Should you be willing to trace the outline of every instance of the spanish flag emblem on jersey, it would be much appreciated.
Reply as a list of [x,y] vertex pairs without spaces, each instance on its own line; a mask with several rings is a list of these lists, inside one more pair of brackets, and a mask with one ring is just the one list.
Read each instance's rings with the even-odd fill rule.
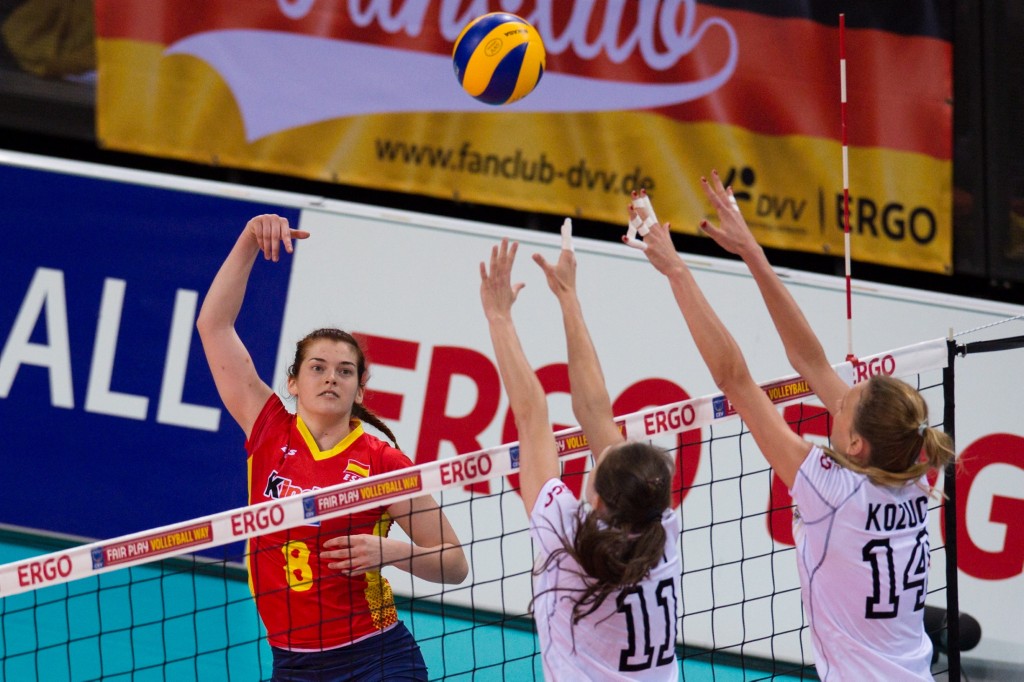
[[345,469],[346,476],[346,480],[351,480],[351,477],[347,474],[351,474],[360,478],[366,478],[370,476],[370,467],[350,458]]

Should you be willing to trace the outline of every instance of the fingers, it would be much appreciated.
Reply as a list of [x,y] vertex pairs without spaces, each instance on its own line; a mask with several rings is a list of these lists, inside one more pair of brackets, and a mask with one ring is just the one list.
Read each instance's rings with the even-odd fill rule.
[[710,183],[705,177],[701,177],[702,188],[720,216],[724,215],[723,212],[729,213],[740,214],[739,206],[731,187],[725,187],[716,170],[712,170],[711,174],[712,178]]
[[623,239],[624,244],[640,250],[646,250],[646,245],[636,237],[638,236],[647,238],[652,229],[658,228],[659,222],[645,188],[631,192],[631,201],[628,207],[629,220],[627,226],[627,233]]
[[627,235],[631,240],[638,234],[645,237],[651,226],[657,223],[658,219],[645,189],[641,188],[639,192],[635,190],[631,192],[631,201],[629,207],[629,219]]
[[713,169],[712,172],[713,181],[715,185],[715,191],[718,193],[725,193],[725,188],[716,169]]
[[497,270],[506,271],[510,271],[518,249],[518,242],[511,242],[506,237],[497,245],[493,246],[491,251],[490,268],[491,275],[493,276]]
[[518,243],[503,239],[501,243],[492,247],[489,267],[483,263],[480,264],[481,282],[481,293],[485,309],[494,312],[510,307],[515,300],[518,293],[525,285],[521,282],[514,285],[510,283],[511,271],[518,248]]
[[[294,253],[294,247],[291,240],[306,239],[311,235],[308,231],[285,228],[282,234],[281,238],[286,252],[290,254]],[[277,245],[275,241],[275,246]]]
[[[711,184],[706,177],[701,177],[701,186],[712,205],[717,211],[721,211],[725,209],[726,205],[719,193]],[[721,184],[716,175],[713,175],[714,179],[720,187]]]
[[311,235],[308,231],[291,229],[287,218],[273,214],[264,214],[252,218],[247,225],[247,229],[251,230],[259,249],[266,260],[278,261],[280,257],[280,251],[282,244],[286,253],[294,253],[293,239],[306,239]]
[[707,234],[714,239],[719,232],[718,228],[705,219],[699,223],[699,227]]
[[574,251],[574,247],[572,239],[572,222],[570,218],[565,218],[560,230],[561,234],[561,249],[565,251]]
[[[639,227],[643,221],[639,215],[636,208],[633,203],[630,203],[627,208],[629,218],[627,226],[627,233],[624,240],[632,240],[636,237]],[[634,196],[637,193],[633,192]]]
[[338,536],[326,540],[323,544],[323,548],[338,549],[349,549],[352,545],[349,536]]
[[532,260],[539,266],[549,281],[554,274],[554,266],[547,261],[540,253],[534,253],[532,256]]
[[325,541],[323,547],[332,549],[328,551],[320,551],[321,559],[326,559],[328,568],[350,575],[359,575],[371,569],[373,563],[373,559],[365,540],[362,536],[339,536]]
[[485,280],[491,280],[499,278],[507,278],[511,270],[518,244],[514,242],[510,244],[508,239],[503,239],[500,243],[493,246],[491,252],[489,268],[482,268],[481,272]]
[[632,238],[627,235],[622,237],[623,243],[632,248],[643,251],[646,251],[648,247],[646,243],[640,240]]
[[498,244],[492,247],[490,259],[490,266],[489,271],[491,277],[497,268],[498,254]]

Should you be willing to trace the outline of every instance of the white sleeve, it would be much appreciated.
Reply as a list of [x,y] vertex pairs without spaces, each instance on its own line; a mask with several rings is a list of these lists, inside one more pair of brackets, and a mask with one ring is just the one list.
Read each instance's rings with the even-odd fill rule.
[[558,478],[552,478],[545,483],[538,496],[530,517],[530,531],[541,555],[545,556],[564,546],[564,541],[572,538],[575,533],[576,517],[580,504],[570,489]]
[[832,459],[822,448],[815,446],[810,451],[799,469],[791,491],[793,499],[805,519],[814,519],[831,512],[844,503],[866,480],[866,476],[844,468]]

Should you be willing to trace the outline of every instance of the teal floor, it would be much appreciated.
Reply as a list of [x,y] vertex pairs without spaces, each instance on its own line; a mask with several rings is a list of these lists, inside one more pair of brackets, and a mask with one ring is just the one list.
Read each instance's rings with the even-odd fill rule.
[[[168,573],[154,567],[140,567],[0,599],[0,679],[20,682],[38,680],[47,682],[100,680],[143,682],[162,680],[247,681],[270,678],[270,653],[245,582],[196,572]],[[537,641],[532,631],[420,612],[401,611],[400,615],[421,646],[432,680],[473,681],[542,680]],[[687,659],[681,663],[682,679],[730,682],[771,678],[769,673]],[[0,564],[50,551],[4,543],[0,547]]]

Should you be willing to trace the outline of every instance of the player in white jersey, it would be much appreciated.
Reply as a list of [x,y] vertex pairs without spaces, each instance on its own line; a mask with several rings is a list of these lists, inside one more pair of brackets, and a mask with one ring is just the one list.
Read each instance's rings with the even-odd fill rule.
[[518,245],[505,241],[492,249],[489,267],[481,263],[481,296],[502,380],[509,398],[519,437],[520,487],[537,553],[533,609],[538,628],[545,678],[552,680],[678,680],[679,666],[675,656],[677,609],[681,565],[677,543],[681,524],[671,505],[672,463],[665,452],[647,443],[626,442],[614,421],[611,404],[595,350],[584,323],[575,290],[575,259],[571,249],[564,248],[554,266],[535,255],[561,305],[566,333],[573,410],[596,458],[588,480],[585,504],[576,498],[560,480],[560,469],[543,388],[527,361],[511,318],[511,307],[523,284],[512,285],[510,275]]
[[[928,470],[943,468],[953,455],[949,437],[928,425],[927,405],[919,393],[907,384],[883,375],[849,387],[829,364],[821,344],[751,234],[731,194],[714,173],[712,185],[702,178],[703,189],[719,215],[719,227],[702,220],[701,226],[720,246],[744,259],[758,285],[793,367],[807,382],[833,418],[830,450],[813,446],[791,430],[773,404],[752,379],[739,347],[708,303],[672,243],[668,226],[647,219],[654,214],[641,200],[629,218],[650,228],[642,243],[648,260],[666,277],[697,346],[714,379],[741,417],[778,477],[790,488],[798,509],[794,526],[803,601],[810,626],[818,674],[822,680],[930,680],[931,649],[923,621],[928,569]],[[636,247],[641,244],[628,236],[623,240]]]

